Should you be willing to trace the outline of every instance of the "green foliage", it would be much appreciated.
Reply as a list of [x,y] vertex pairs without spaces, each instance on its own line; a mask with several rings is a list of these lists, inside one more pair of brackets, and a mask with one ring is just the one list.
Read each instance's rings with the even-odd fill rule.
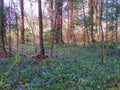
[[107,41],[109,42],[105,42],[104,47],[107,49],[116,49],[117,47],[116,48],[116,43],[115,42],[111,42]]
[[17,54],[15,56],[15,63],[21,62],[20,61],[20,56],[21,55]]
[[46,30],[48,31],[45,31],[43,35],[44,35],[44,42],[46,45],[50,45],[51,44],[52,34],[53,32],[50,30]]
[[[38,62],[40,61],[31,58],[21,57],[17,54],[12,58],[0,60],[0,68],[1,66],[0,73],[0,85],[1,85],[0,89],[4,90],[4,89],[8,90],[17,89],[22,89],[33,90],[31,89],[40,90],[108,90],[114,88],[118,88],[114,86],[119,82],[120,78],[120,63],[119,56],[115,57],[110,56],[106,56],[105,60],[105,64],[103,65],[100,64],[101,60],[100,53],[98,48],[100,44],[96,43],[97,44],[92,44],[89,46],[84,47],[86,48],[82,48],[78,46],[72,46],[68,49],[67,45],[59,46],[55,46],[55,51],[57,55],[57,58],[46,58],[45,60]],[[17,70],[18,64],[16,63],[11,69],[9,73],[9,75],[3,72],[7,71],[16,60],[18,61],[20,60],[24,61],[21,64],[21,69],[20,73],[21,77],[17,78],[18,71]],[[44,48],[49,49],[47,45],[46,47]]]

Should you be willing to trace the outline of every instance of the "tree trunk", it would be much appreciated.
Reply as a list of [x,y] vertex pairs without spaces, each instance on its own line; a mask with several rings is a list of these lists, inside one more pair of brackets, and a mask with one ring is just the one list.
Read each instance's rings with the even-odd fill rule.
[[0,57],[7,55],[6,54],[5,46],[4,41],[4,25],[5,21],[4,23],[5,19],[4,21],[5,17],[4,12],[4,0],[0,0]]
[[73,20],[74,22],[73,17],[73,1],[72,0],[68,0],[68,11],[69,15],[68,13],[69,17],[68,15],[69,19],[68,17],[69,21],[68,24],[69,22],[69,28],[68,26],[69,32],[69,41],[73,40],[74,42],[75,40],[74,32],[73,29],[74,27]]
[[50,0],[50,13],[49,11],[50,15],[51,19],[50,17],[51,22],[50,25],[52,31],[53,29],[53,0]]
[[100,0],[100,15],[98,16],[100,16],[99,20],[100,18],[100,22],[99,25],[100,23],[99,27],[100,25],[101,36],[102,34],[101,39],[101,64],[104,64],[104,56],[105,58],[104,53],[104,34],[102,26],[102,17],[103,7],[102,9],[103,5],[103,0]]
[[84,46],[85,48],[86,40],[86,35],[87,27],[86,22],[87,24],[86,20],[85,9],[84,4],[84,0],[82,0],[82,6],[83,10],[84,22],[84,29],[85,27],[84,32],[84,36],[83,34],[84,40]]
[[9,21],[8,19],[9,23],[8,25],[10,26],[8,26],[9,30],[9,55],[11,55],[11,25],[10,27],[11,23],[11,5],[9,3]]
[[117,7],[118,0],[115,1],[116,5],[116,18],[115,27],[116,27],[115,30],[116,28],[115,33],[116,45],[117,47],[118,41],[118,5]]
[[12,0],[14,7],[15,20],[16,28],[17,32],[15,33],[17,33],[16,37],[18,38],[16,38],[17,44],[17,51],[18,49],[20,40],[19,42],[19,30],[18,23],[18,19],[17,15],[16,10],[15,2]]
[[63,3],[62,5],[63,0],[60,0],[60,43],[62,44],[63,43],[63,39],[62,30],[62,9]]
[[54,39],[54,43],[57,44],[59,44],[63,42],[62,33],[62,0],[58,0],[60,1],[56,0],[55,3],[55,9],[57,10],[58,7],[58,11],[59,10],[57,15],[56,22],[55,26],[56,26],[55,30],[54,34],[55,33]]
[[[108,12],[108,7],[106,7],[106,41],[108,41],[108,14],[107,16]],[[108,0],[106,0],[106,2],[104,3],[108,4]]]
[[59,12],[59,8],[56,8],[55,18],[54,18],[53,31],[52,35],[53,37],[52,36],[51,48],[50,57],[53,57],[53,53],[54,41],[55,37],[54,39],[55,35],[56,23],[57,16]]
[[25,37],[24,32],[25,32],[24,25],[24,0],[20,0],[20,4],[21,16],[22,23],[20,24],[22,25],[21,32],[21,43],[23,43],[24,45],[25,41]]
[[91,38],[91,42],[94,43],[95,42],[94,35],[94,27],[93,29],[94,25],[93,26],[94,22],[94,16],[93,18],[94,12],[94,0],[89,0],[88,5],[88,12],[89,22],[90,26],[89,26]]
[[44,58],[45,54],[44,49],[43,36],[43,28],[42,15],[42,9],[41,0],[38,0],[38,8],[39,12],[38,10],[39,14],[39,32],[40,46],[40,54],[41,58]]

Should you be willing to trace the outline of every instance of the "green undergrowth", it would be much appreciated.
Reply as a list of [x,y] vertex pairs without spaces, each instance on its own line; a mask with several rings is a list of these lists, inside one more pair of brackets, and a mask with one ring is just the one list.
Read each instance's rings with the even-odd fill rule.
[[[38,60],[30,58],[22,57],[20,56],[19,61],[18,59],[16,63],[16,54],[15,56],[10,58],[0,59],[0,90],[112,90],[112,88],[117,88],[113,90],[117,90],[119,88],[118,84],[120,83],[120,63],[119,56],[105,56],[105,64],[101,66],[101,61],[100,50],[99,45],[90,45],[83,48],[82,46],[70,46],[65,45],[61,46],[55,46],[54,48],[54,52],[56,56],[57,57],[51,58],[49,58],[49,57],[44,60]],[[50,47],[46,45],[45,50],[50,49]]]

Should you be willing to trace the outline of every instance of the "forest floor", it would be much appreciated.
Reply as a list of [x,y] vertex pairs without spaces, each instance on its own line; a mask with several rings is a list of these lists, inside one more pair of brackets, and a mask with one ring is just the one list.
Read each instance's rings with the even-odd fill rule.
[[[104,65],[101,65],[101,63],[100,46],[97,44],[92,44],[83,48],[82,46],[66,46],[68,45],[56,46],[54,48],[54,56],[53,58],[47,57],[46,59],[42,60],[28,57],[17,54],[15,56],[7,58],[0,58],[0,90],[120,90],[120,56],[118,55],[105,55],[105,60]],[[17,50],[13,50],[14,52],[20,53],[21,52],[28,56],[34,55],[35,52],[37,52],[33,46],[24,45],[20,45],[19,50],[19,52]],[[50,47],[51,46],[45,46],[45,50],[49,57]],[[38,47],[37,50],[39,49]]]

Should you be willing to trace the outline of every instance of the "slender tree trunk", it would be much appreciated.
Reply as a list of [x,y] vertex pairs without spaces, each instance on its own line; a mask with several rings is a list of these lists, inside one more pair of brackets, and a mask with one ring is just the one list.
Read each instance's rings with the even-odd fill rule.
[[[108,41],[108,14],[107,16],[108,12],[108,7],[106,7],[106,41]],[[106,0],[106,5],[108,2],[108,0]]]
[[68,0],[67,4],[68,2],[68,13],[67,11],[68,19],[68,23],[67,36],[67,42],[69,46],[70,40],[70,22],[69,18],[70,20],[69,9],[69,0]]
[[17,33],[17,51],[19,47],[19,33],[18,22],[17,13],[15,12],[16,25]]
[[42,15],[42,9],[41,0],[38,0],[38,8],[39,12],[38,10],[39,14],[39,27],[40,31],[39,32],[40,46],[40,54],[41,58],[44,58],[45,56],[44,48],[43,37],[43,28]]
[[86,20],[85,9],[84,4],[84,0],[82,0],[82,5],[84,18],[84,29],[85,27],[84,34],[84,48],[85,46],[86,42],[85,44],[86,40],[86,35],[87,27],[86,22],[87,24]]
[[[34,42],[33,40],[34,44],[34,46],[36,41],[35,36],[35,30],[34,32],[35,28],[35,25],[33,20],[32,23],[30,26],[32,30],[33,38]],[[33,12],[32,3],[32,1],[30,5],[31,9],[31,15]],[[32,18],[33,18],[33,17],[32,16]]]
[[89,28],[90,26],[89,30],[90,28],[91,41],[93,44],[95,42],[94,35],[94,30],[93,26],[94,28],[93,22],[94,24],[94,16],[93,18],[94,12],[94,0],[89,0],[88,7],[88,15],[90,22],[89,20],[90,25]]
[[74,16],[73,13],[74,15],[73,10],[73,0],[68,0],[68,11],[69,15],[68,13],[69,17],[68,15],[69,19],[69,28],[68,26],[69,32],[69,41],[74,41],[74,45],[76,40],[75,36],[73,28],[74,30],[74,22],[73,24],[74,20]]
[[98,18],[97,20],[98,16],[98,7],[97,9],[98,4],[98,0],[94,0],[95,5],[94,6],[95,18],[94,16],[95,26],[95,31],[97,32],[97,36],[99,39],[98,30]]
[[50,26],[52,31],[53,27],[53,0],[50,0],[50,15],[51,19],[50,19],[51,21]]
[[24,24],[24,0],[20,0],[20,4],[21,16],[22,23],[21,36],[21,43],[25,44],[23,43],[25,43],[25,38],[24,31],[25,33]]
[[16,38],[17,36],[16,40],[17,42],[16,41],[17,51],[18,49],[20,40],[19,42],[19,30],[18,23],[18,19],[16,11],[16,6],[14,1],[12,0],[13,5],[14,9],[15,20],[16,28],[17,32],[15,33],[17,33]]
[[[98,0],[98,18],[102,18],[101,17],[100,15],[102,14],[100,14],[101,12],[101,4],[100,0]],[[99,36],[99,40],[101,40],[102,35],[101,34],[101,30],[99,25],[98,25],[98,29],[99,31],[98,32]],[[98,24],[100,23],[100,19],[98,19]]]
[[[111,42],[115,41],[114,40],[114,27],[113,29],[114,25],[114,19],[115,18],[111,17],[111,22],[110,22],[112,27],[111,30]],[[112,11],[111,9],[112,12],[110,13],[114,15],[114,9],[112,6]],[[112,4],[113,7],[114,2],[114,0],[112,0],[111,6]]]
[[60,43],[62,44],[63,43],[63,39],[62,30],[62,23],[63,25],[62,20],[62,10],[63,2],[62,4],[63,0],[60,0]]
[[102,17],[103,7],[102,9],[103,5],[103,0],[100,0],[100,26],[99,24],[101,33],[102,36],[101,39],[101,64],[104,64],[104,56],[105,58],[104,53],[104,34],[102,26]]
[[59,12],[59,8],[57,6],[56,10],[54,22],[53,27],[53,36],[52,34],[53,38],[52,36],[51,48],[50,57],[53,57],[53,53],[54,41],[55,37],[54,39],[56,32],[55,34],[56,26],[56,20]]
[[[55,23],[56,22],[54,25],[55,28],[54,33],[54,44],[58,44],[59,42],[59,37],[60,33],[58,32],[60,32],[59,19],[58,15],[60,14],[57,14],[55,21],[56,19]],[[60,12],[56,10],[58,9],[59,11],[59,4],[57,0],[55,0],[55,9],[58,13]]]
[[11,25],[10,27],[11,23],[11,5],[9,3],[9,21],[8,19],[9,23],[9,27],[8,25],[9,31],[9,55],[11,55]]
[[116,28],[115,32],[116,36],[115,34],[116,42],[116,47],[118,43],[118,8],[117,3],[118,5],[118,0],[115,1],[116,5],[116,19],[115,26],[116,26],[115,30]]
[[19,42],[19,32],[18,23],[18,19],[16,11],[16,7],[14,1],[12,0],[14,7],[15,20],[16,27],[17,33],[16,37],[17,36],[16,40],[17,38],[17,51],[18,49],[20,40]]
[[54,40],[55,38],[54,42],[55,40],[55,44],[59,44],[63,42],[62,33],[62,0],[56,0],[55,3],[55,7],[56,9],[59,8],[58,14],[56,20],[56,24],[55,35]]
[[4,35],[4,29],[5,29],[4,25],[5,21],[4,8],[4,0],[0,0],[0,57],[5,56],[7,54],[5,48]]

